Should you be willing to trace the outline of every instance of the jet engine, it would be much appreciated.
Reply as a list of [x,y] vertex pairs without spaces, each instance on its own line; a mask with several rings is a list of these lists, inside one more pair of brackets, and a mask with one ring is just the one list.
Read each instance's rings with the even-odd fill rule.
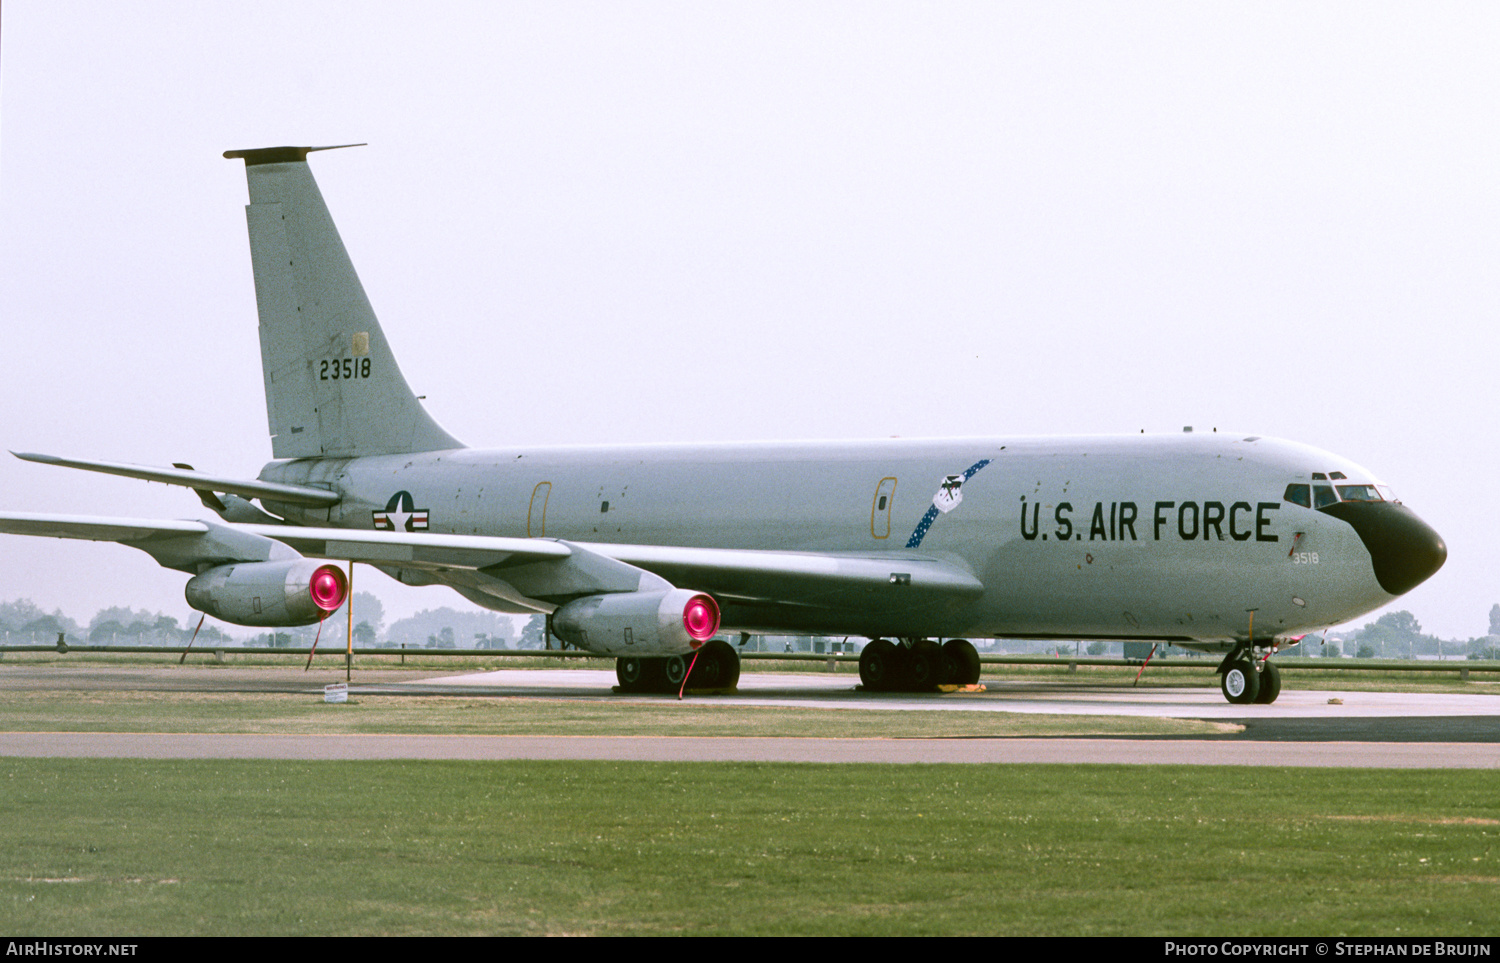
[[185,588],[186,601],[195,609],[232,623],[247,626],[298,626],[316,623],[341,606],[349,591],[344,572],[335,565],[304,559],[287,560],[226,564],[208,570],[190,579]]
[[712,597],[704,593],[678,589],[665,591],[609,593],[577,599],[558,608],[552,616],[552,632],[563,640],[598,654],[658,656],[682,654],[696,649],[716,634],[720,624],[720,612]]

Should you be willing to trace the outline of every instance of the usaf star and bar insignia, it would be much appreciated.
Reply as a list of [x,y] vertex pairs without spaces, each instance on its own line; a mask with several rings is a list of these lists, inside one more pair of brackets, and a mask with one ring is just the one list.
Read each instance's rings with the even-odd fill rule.
[[376,530],[415,532],[429,530],[429,510],[415,508],[413,496],[408,491],[400,491],[391,497],[385,509],[372,512],[373,526]]

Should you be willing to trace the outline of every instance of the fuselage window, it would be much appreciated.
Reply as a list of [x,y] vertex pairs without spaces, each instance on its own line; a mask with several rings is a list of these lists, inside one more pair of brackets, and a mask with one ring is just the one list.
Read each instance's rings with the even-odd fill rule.
[[1339,485],[1337,489],[1341,501],[1383,501],[1382,497],[1374,486],[1368,485]]
[[1311,507],[1310,485],[1294,483],[1287,486],[1284,496],[1284,500],[1305,507]]
[[1316,485],[1314,488],[1314,507],[1319,509],[1337,503],[1337,498],[1331,486],[1323,485]]

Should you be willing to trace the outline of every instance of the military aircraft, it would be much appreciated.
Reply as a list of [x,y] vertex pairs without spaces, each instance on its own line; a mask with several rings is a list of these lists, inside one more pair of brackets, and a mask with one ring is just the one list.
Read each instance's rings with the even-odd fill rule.
[[971,638],[1164,641],[1222,655],[1222,692],[1233,703],[1270,703],[1281,689],[1272,653],[1313,631],[1353,619],[1407,592],[1437,571],[1447,556],[1443,540],[1369,471],[1323,450],[1251,434],[1191,431],[1106,437],[1017,437],[778,444],[470,449],[439,427],[407,385],[306,162],[316,146],[226,151],[245,163],[250,199],[247,211],[273,460],[253,479],[224,478],[180,465],[161,468],[23,453],[21,459],[191,487],[219,519],[167,521],[12,513],[0,515],[2,532],[120,542],[189,575],[185,596],[194,609],[250,627],[312,624],[340,606],[348,588],[337,560],[366,563],[409,585],[444,584],[481,606],[507,613],[545,613],[557,638],[616,660],[619,684],[628,691],[675,691],[680,685],[732,688],[739,675],[739,657],[724,632],[864,636],[860,680],[871,690],[916,690],[977,681],[981,664]]

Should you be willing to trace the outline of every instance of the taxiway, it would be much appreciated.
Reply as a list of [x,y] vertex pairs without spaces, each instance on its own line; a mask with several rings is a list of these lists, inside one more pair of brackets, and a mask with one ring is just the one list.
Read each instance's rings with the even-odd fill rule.
[[[1336,766],[1391,768],[1500,768],[1500,694],[1440,694],[1286,689],[1272,706],[1234,706],[1224,703],[1215,687],[1159,688],[1054,682],[987,680],[985,692],[939,695],[881,694],[859,691],[853,674],[745,673],[736,694],[697,698],[724,705],[939,711],[1149,716],[1230,721],[1244,725],[1243,731],[1210,737],[988,738],[818,738],[594,736],[212,734],[0,732],[0,756],[342,759],[588,759],[621,760],[933,763],[1095,763]],[[335,673],[210,667],[17,666],[0,666],[0,691],[32,689],[292,693],[318,699]],[[513,697],[647,702],[676,699],[672,696],[615,694],[613,672],[587,669],[496,670],[443,676],[392,670],[358,672],[350,695]]]

